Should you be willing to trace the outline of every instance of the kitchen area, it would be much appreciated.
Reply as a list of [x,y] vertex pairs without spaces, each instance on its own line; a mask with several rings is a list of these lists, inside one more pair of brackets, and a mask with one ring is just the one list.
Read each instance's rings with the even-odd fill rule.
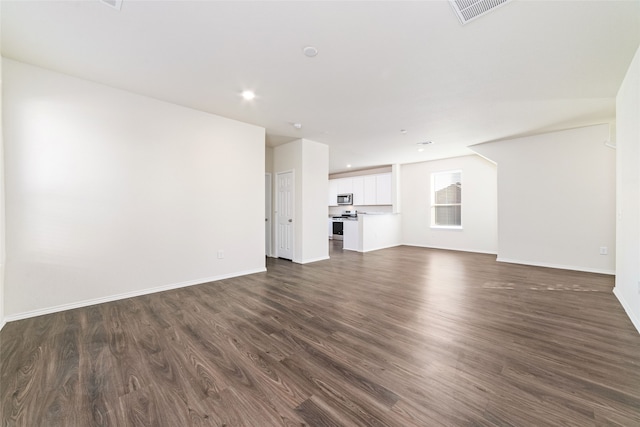
[[338,176],[330,176],[328,200],[329,207],[328,230],[329,239],[342,242],[342,250],[365,252],[396,246],[401,243],[401,235],[396,173],[395,167],[388,167],[374,170],[355,172]]

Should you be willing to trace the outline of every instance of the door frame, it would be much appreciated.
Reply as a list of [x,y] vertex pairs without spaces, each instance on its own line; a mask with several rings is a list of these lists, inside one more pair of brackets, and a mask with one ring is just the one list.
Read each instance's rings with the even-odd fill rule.
[[296,218],[295,201],[295,170],[291,169],[291,170],[276,172],[275,183],[275,203],[274,216],[276,220],[274,224],[276,231],[273,236],[275,241],[275,257],[279,257],[279,250],[280,244],[277,230],[278,224],[278,217],[279,195],[278,187],[280,175],[291,173],[292,179],[292,187],[291,202],[293,225],[292,230],[291,253],[292,251],[291,261],[294,261],[295,255]]

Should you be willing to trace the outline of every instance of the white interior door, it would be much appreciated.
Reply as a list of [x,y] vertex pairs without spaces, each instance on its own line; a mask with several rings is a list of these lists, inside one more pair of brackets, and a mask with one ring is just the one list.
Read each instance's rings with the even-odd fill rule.
[[266,173],[265,176],[265,256],[271,256],[271,250],[272,246],[271,242],[272,232],[272,222],[271,218],[272,206],[272,182],[270,173]]
[[294,218],[293,211],[293,193],[294,189],[293,172],[277,173],[277,210],[276,214],[277,220],[277,257],[292,260],[293,256],[294,226],[293,223]]

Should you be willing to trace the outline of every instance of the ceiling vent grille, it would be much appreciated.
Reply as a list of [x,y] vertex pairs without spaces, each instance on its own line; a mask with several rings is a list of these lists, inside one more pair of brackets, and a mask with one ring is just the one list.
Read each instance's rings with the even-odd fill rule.
[[465,24],[511,1],[512,0],[450,0],[451,5],[462,24]]
[[121,10],[123,0],[99,0],[100,2],[113,8],[119,10]]

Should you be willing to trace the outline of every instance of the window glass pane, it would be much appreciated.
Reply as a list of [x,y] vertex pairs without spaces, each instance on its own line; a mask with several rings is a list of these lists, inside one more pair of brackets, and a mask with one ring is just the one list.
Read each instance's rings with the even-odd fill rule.
[[436,172],[431,175],[432,189],[432,207],[431,226],[461,227],[462,223],[461,219],[462,193],[461,185],[462,175],[461,171]]
[[434,204],[446,204],[461,203],[461,172],[455,172],[453,173],[442,173],[434,175]]
[[461,225],[461,206],[460,205],[456,206],[438,206],[434,207],[434,224],[441,226],[456,226]]

